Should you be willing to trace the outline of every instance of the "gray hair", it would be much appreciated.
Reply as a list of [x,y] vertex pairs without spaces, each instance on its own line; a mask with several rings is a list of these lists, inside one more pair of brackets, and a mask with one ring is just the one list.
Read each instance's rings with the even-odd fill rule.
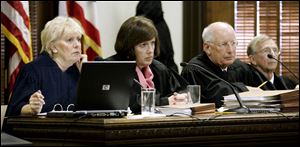
[[230,28],[234,31],[233,27],[229,24],[225,22],[216,22],[212,23],[206,27],[204,29],[202,33],[202,36],[203,42],[214,41],[215,39],[215,28],[217,27],[221,27],[219,26]]
[[251,55],[255,54],[257,46],[266,41],[271,40],[272,40],[272,38],[264,34],[260,34],[256,36],[252,39],[247,48],[247,54],[248,56]]
[[56,17],[52,20],[47,22],[44,28],[41,33],[41,41],[42,47],[41,52],[45,51],[49,53],[50,56],[52,56],[52,54],[49,44],[59,39],[72,32],[78,32],[83,35],[83,31],[80,25],[73,19],[69,17],[57,16],[59,17]]

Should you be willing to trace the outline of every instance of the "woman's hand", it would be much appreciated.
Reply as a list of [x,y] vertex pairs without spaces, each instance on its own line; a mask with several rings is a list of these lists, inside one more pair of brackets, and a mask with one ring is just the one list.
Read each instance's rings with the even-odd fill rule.
[[31,95],[29,100],[29,104],[23,106],[21,112],[21,114],[28,114],[35,115],[41,112],[43,105],[45,104],[44,97],[39,89],[38,91],[37,91]]
[[39,89],[38,91],[31,95],[30,99],[29,100],[29,104],[32,111],[32,114],[36,114],[40,113],[44,104],[45,104],[44,97]]
[[87,61],[87,55],[85,54],[81,54],[80,60],[76,62],[76,65],[80,72],[81,72],[82,64],[82,63]]
[[187,104],[188,100],[187,93],[183,93],[181,94],[174,92],[174,94],[168,98],[169,102],[169,105],[180,105]]

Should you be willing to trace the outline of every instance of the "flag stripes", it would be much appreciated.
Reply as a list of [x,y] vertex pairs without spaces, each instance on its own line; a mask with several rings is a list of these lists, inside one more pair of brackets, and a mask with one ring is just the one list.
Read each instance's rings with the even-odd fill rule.
[[[10,3],[3,1],[5,2],[1,2],[1,30],[4,34],[16,47],[24,63],[27,63],[32,60],[31,36],[30,29],[29,20],[29,16],[24,16],[18,14],[22,13],[17,9],[13,9],[17,6],[11,6],[14,5],[23,5],[23,3],[24,3],[25,6],[29,7],[28,3],[17,1],[9,2]],[[25,10],[18,7],[16,7],[22,10],[20,11]]]
[[[7,1],[7,3],[9,3],[11,7],[12,7],[16,10],[17,10],[19,11],[15,11],[13,12],[19,13],[22,18],[23,18],[24,22],[24,24],[25,24],[28,29],[30,25],[29,26],[30,22],[29,24],[29,17],[28,19],[29,13],[28,15],[24,9],[23,4],[22,6],[21,2],[17,2]],[[21,19],[16,19],[19,20],[23,20]]]
[[84,32],[83,41],[83,52],[88,55],[88,60],[93,60],[97,56],[102,56],[100,38],[100,34],[93,21],[94,20],[88,20],[87,17],[91,18],[92,19],[96,19],[94,15],[93,14],[95,13],[93,7],[95,4],[95,2],[84,2],[70,1],[66,1],[65,5],[67,6],[63,7],[60,7],[66,9],[68,16],[75,18],[81,25],[85,33]]
[[29,1],[1,1],[1,30],[9,41],[5,45],[6,51],[8,56],[4,58],[9,59],[8,66],[8,75],[9,73],[8,82],[8,91],[10,96],[17,76],[20,70],[23,65],[33,60],[31,41],[31,31],[29,15]]
[[[14,53],[9,60],[9,67],[8,71],[10,76],[9,77],[8,89],[9,93],[9,98],[11,94],[11,93],[13,89],[14,84],[17,76],[21,68],[25,63],[20,61],[22,60],[21,59],[18,53],[19,52],[14,52]],[[9,49],[13,49],[15,48],[13,44],[9,43],[5,46],[9,47]]]

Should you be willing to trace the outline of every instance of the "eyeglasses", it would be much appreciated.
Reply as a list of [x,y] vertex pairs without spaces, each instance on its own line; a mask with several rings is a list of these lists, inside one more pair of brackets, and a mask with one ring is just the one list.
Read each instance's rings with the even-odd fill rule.
[[258,51],[255,52],[258,53],[269,54],[273,54],[278,55],[279,54],[278,49],[277,47],[272,47],[274,48],[269,47],[265,47],[267,48],[264,48]]
[[[56,104],[53,106],[53,110],[51,111],[64,111],[63,108],[64,107],[60,104]],[[67,106],[67,110],[65,111],[73,111],[75,106],[74,104],[70,104]]]
[[236,47],[238,45],[238,41],[236,40],[227,42],[220,43],[216,43],[208,41],[207,42],[215,45],[219,47],[220,48],[225,48],[230,45],[232,47]]

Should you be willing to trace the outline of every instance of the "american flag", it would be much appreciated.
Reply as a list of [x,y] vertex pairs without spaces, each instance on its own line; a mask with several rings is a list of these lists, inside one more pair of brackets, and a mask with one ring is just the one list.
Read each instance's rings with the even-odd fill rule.
[[29,1],[1,1],[1,31],[9,41],[6,42],[5,47],[5,53],[6,51],[9,59],[8,66],[8,91],[10,96],[17,76],[20,70],[23,65],[33,60],[32,50],[31,31],[29,15]]
[[69,16],[74,18],[79,22],[82,27],[84,31],[83,42],[83,53],[87,54],[88,58],[89,61],[93,60],[97,56],[102,56],[102,53],[100,39],[100,33],[96,26],[97,25],[97,21],[96,14],[97,16],[96,2],[94,1],[60,1],[59,6],[59,15],[64,15]]

